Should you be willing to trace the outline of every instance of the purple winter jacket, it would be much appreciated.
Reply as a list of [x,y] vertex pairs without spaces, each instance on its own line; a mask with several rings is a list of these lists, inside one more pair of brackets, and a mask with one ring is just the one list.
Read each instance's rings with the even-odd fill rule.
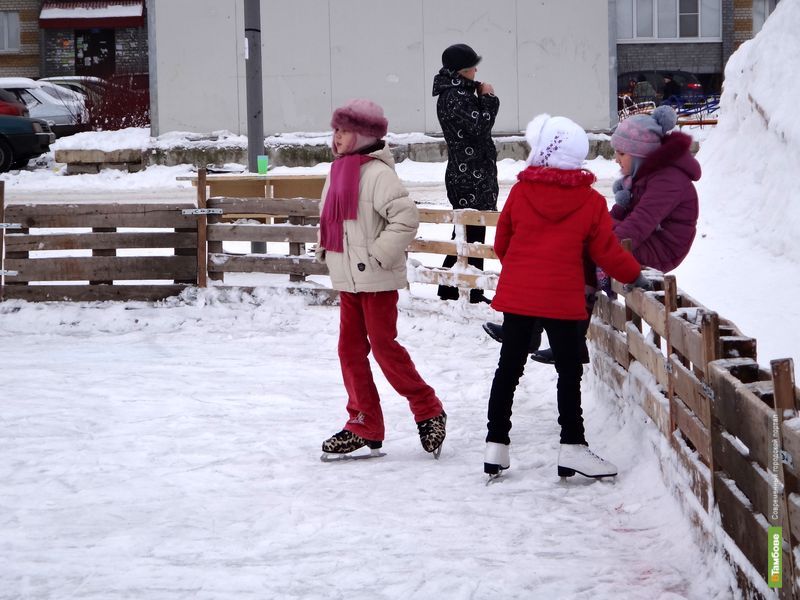
[[646,157],[635,174],[631,191],[631,203],[626,209],[616,203],[611,210],[615,233],[620,240],[631,239],[633,255],[641,264],[666,272],[676,268],[687,255],[695,236],[699,209],[697,193],[693,184],[701,175],[701,167],[689,151],[692,139],[687,135],[677,131],[665,136],[659,149]]

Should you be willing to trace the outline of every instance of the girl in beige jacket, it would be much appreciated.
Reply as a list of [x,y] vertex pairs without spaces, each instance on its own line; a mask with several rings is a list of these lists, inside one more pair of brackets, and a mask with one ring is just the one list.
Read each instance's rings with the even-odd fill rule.
[[[389,382],[397,392],[407,398],[416,421],[423,448],[438,458],[445,435],[446,414],[433,389],[423,381],[404,347],[397,342],[398,290],[407,286],[405,249],[415,237],[418,225],[418,211],[396,174],[392,157],[382,138],[386,134],[388,125],[381,106],[364,99],[352,101],[335,111],[332,118],[334,162],[322,193],[318,260],[327,264],[333,288],[340,291],[340,332],[338,350],[346,392],[348,419],[342,430],[322,443],[323,461],[362,457],[379,456],[385,431],[379,395],[373,379],[368,356],[370,351]],[[350,455],[365,446],[372,450],[368,455]]]

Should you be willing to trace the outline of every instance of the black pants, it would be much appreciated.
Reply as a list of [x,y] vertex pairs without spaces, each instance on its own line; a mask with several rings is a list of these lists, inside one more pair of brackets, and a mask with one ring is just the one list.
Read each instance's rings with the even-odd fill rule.
[[561,427],[560,442],[567,444],[586,444],[581,405],[581,380],[583,370],[580,353],[580,337],[583,332],[578,321],[551,319],[504,313],[503,338],[498,366],[493,380],[488,407],[488,430],[486,441],[504,444],[510,444],[511,415],[514,393],[524,370],[528,355],[528,346],[535,327],[542,327],[547,333],[554,355],[555,367],[558,374],[557,389],[558,422]]
[[[472,243],[477,242],[484,243],[486,235],[486,226],[466,225],[466,243]],[[457,300],[459,296],[457,287],[445,286],[440,285],[438,288],[438,294],[441,299],[446,300]],[[484,259],[480,258],[468,258],[467,263],[483,271]],[[457,256],[447,255],[442,266],[448,269],[457,263]],[[471,300],[483,295],[483,290],[479,289],[472,289],[470,293]],[[455,227],[451,238],[455,240]]]

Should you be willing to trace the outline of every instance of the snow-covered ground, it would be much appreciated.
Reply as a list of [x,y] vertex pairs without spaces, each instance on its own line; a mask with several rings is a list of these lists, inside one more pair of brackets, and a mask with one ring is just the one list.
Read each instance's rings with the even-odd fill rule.
[[[0,360],[6,373],[0,429],[1,470],[0,552],[9,559],[0,574],[0,598],[533,598],[730,598],[732,575],[714,544],[698,539],[682,507],[660,479],[657,432],[636,409],[620,407],[589,381],[584,388],[588,438],[598,452],[619,464],[621,472],[615,483],[575,479],[562,484],[555,473],[558,439],[555,406],[555,375],[551,367],[531,363],[516,397],[512,467],[505,481],[485,487],[482,463],[486,405],[499,347],[480,330],[481,322],[498,317],[488,306],[440,304],[432,286],[415,286],[401,298],[400,337],[442,399],[449,414],[448,440],[439,462],[422,452],[407,404],[377,375],[388,422],[385,459],[330,465],[319,462],[319,443],[344,424],[344,395],[336,353],[338,314],[336,307],[308,306],[302,298],[262,289],[254,298],[211,289],[153,307],[143,304],[31,304],[10,301],[0,306]],[[153,167],[140,174],[65,177],[46,170],[6,176],[9,200],[37,198],[46,188],[50,198],[192,195],[192,190],[168,177],[188,173],[188,167]],[[404,162],[397,167],[419,203],[446,205],[442,182],[444,165]],[[599,158],[587,165],[600,176],[599,189],[607,191],[617,171],[616,164]],[[503,199],[523,163],[500,161]]]
[[[363,599],[615,598],[698,599],[735,597],[733,576],[714,539],[700,539],[681,504],[662,481],[659,465],[669,453],[652,424],[633,406],[621,406],[588,376],[583,389],[589,443],[621,468],[615,482],[559,481],[555,471],[558,440],[555,407],[555,374],[549,366],[529,364],[516,396],[511,468],[502,481],[486,487],[481,466],[487,397],[500,348],[480,331],[481,322],[498,317],[489,307],[439,302],[430,286],[416,286],[401,295],[399,334],[426,380],[435,387],[449,413],[447,442],[439,462],[422,452],[409,410],[375,369],[388,424],[384,459],[333,464],[319,462],[319,443],[344,424],[344,394],[336,353],[338,310],[264,287],[251,296],[212,288],[160,303],[0,303],[0,361],[3,377],[0,423],[0,599],[232,598]],[[800,3],[781,3],[756,39],[743,45],[730,61],[718,128],[701,130],[701,221],[693,251],[677,271],[678,286],[758,339],[760,363],[785,356],[800,360],[800,323],[797,231],[800,201],[793,173],[800,162],[800,136],[792,106],[800,84],[779,74],[796,71],[800,50],[792,29],[800,20]],[[9,202],[39,199],[192,197],[190,184],[174,180],[190,167],[152,167],[141,173],[66,177],[50,156],[39,168],[3,175]],[[443,164],[402,162],[397,168],[418,203],[444,206]],[[153,142],[136,129],[106,137],[92,133],[65,143],[116,148]],[[598,175],[598,189],[607,194],[618,168],[599,158],[586,165]],[[499,166],[503,200],[523,163],[503,160]],[[326,172],[328,164],[292,172]]]

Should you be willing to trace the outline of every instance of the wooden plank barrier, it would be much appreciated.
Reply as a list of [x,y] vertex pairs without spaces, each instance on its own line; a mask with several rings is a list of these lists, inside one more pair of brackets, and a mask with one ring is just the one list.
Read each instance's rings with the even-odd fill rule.
[[120,204],[111,202],[61,205],[56,203],[7,204],[0,192],[0,221],[17,227],[3,229],[3,278],[0,284],[0,294],[3,299],[46,300],[157,300],[178,294],[186,287],[197,283],[197,265],[194,256],[197,246],[196,217],[183,215],[181,210],[194,208],[193,203],[156,203]]
[[[327,269],[306,252],[306,244],[315,244],[318,238],[319,208],[320,200],[311,198],[235,197],[213,196],[207,199],[207,208],[223,212],[209,216],[207,235],[209,251],[207,264],[209,279],[224,280],[225,273],[241,273],[246,272],[288,275],[292,281],[301,281],[311,275],[327,275]],[[478,272],[467,263],[468,258],[497,259],[491,244],[465,243],[467,225],[495,226],[499,215],[497,211],[449,210],[424,208],[419,210],[421,223],[452,225],[455,229],[455,239],[451,241],[416,239],[407,247],[415,265],[409,272],[411,282],[450,285],[467,290],[473,288],[496,289],[498,273]],[[264,242],[267,251],[262,254],[238,254],[221,249],[224,242]],[[456,265],[451,269],[421,265],[414,257],[421,254],[452,255],[457,257]],[[272,251],[271,244],[281,244],[278,251]],[[230,222],[227,215],[234,215],[237,220]]]
[[619,297],[599,296],[589,333],[592,345],[593,372],[621,401],[637,403],[669,441],[688,480],[694,500],[686,505],[707,513],[692,520],[699,524],[708,523],[716,508],[723,531],[735,544],[750,565],[741,565],[731,553],[726,554],[737,570],[740,586],[751,597],[768,597],[768,527],[782,527],[782,587],[775,590],[779,599],[800,597],[794,557],[800,550],[800,424],[800,391],[795,385],[793,364],[789,358],[771,362],[771,371],[761,368],[756,360],[756,340],[741,333],[732,322],[723,319],[677,288],[674,277],[666,276],[654,292],[626,291],[617,281],[612,284]]

